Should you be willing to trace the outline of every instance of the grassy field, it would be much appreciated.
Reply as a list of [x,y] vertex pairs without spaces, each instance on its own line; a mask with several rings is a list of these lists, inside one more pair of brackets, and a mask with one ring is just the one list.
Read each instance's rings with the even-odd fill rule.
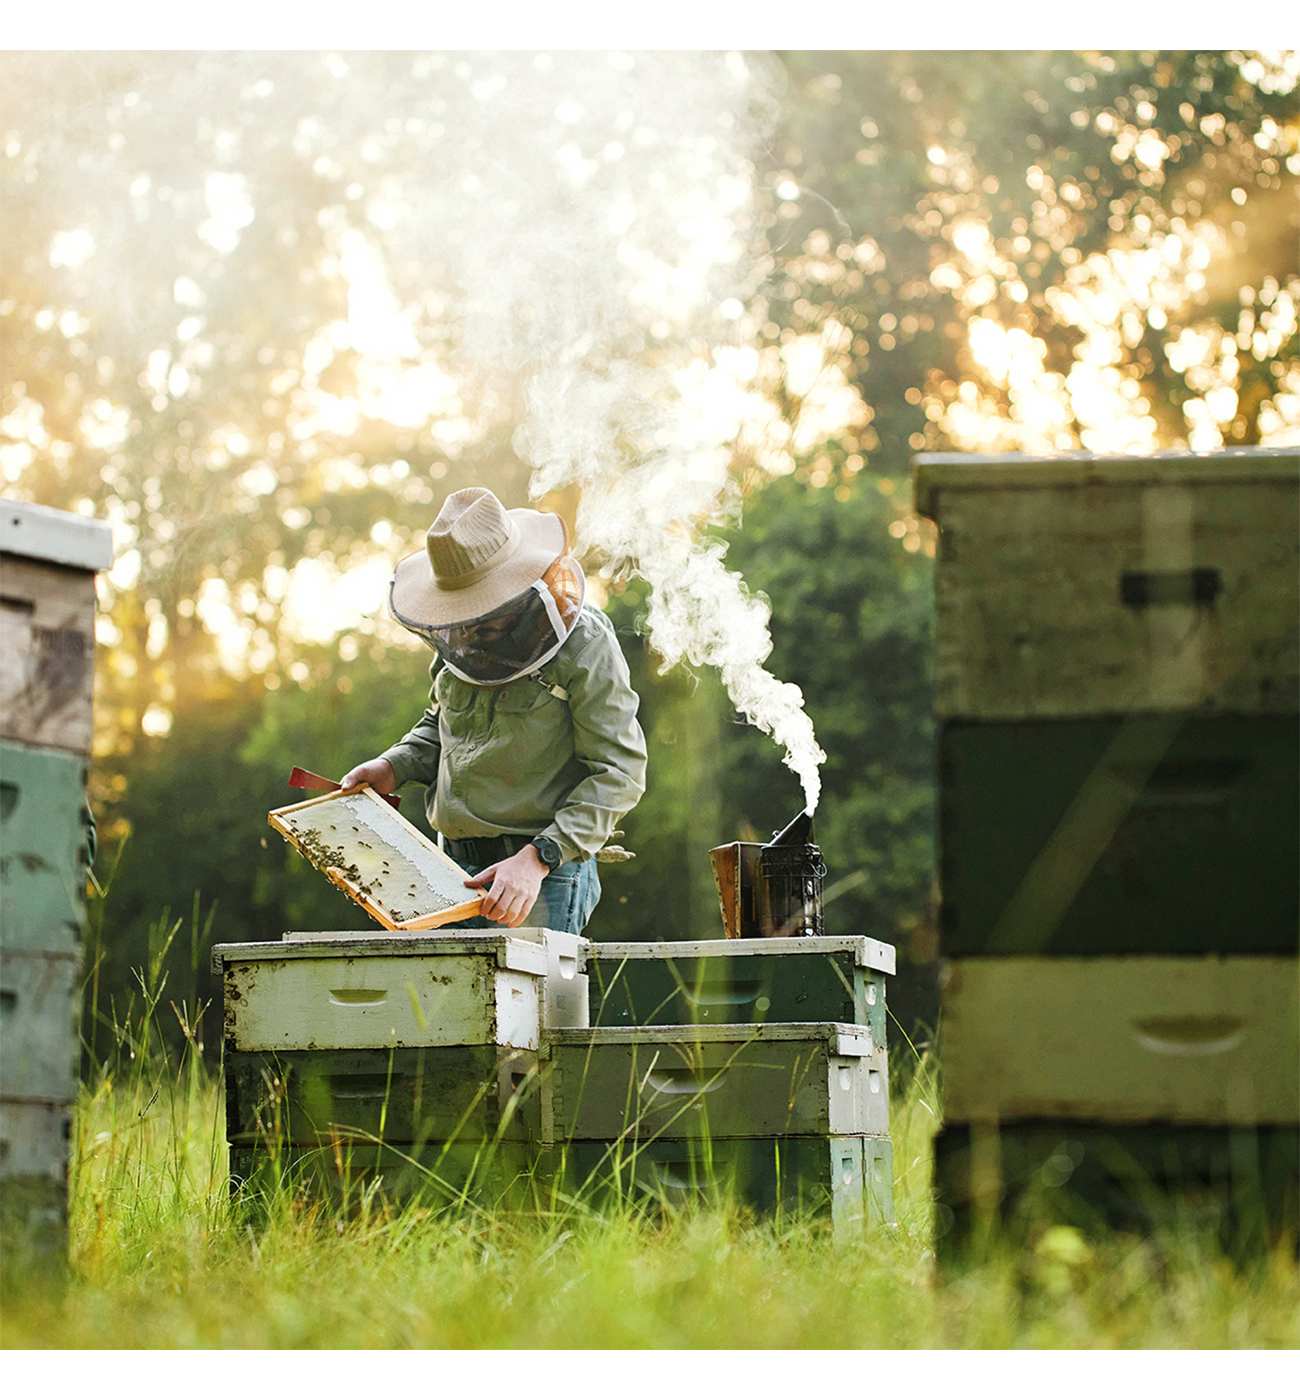
[[817,1222],[763,1223],[726,1207],[654,1219],[629,1210],[595,1211],[572,1202],[536,1215],[413,1207],[364,1209],[346,1219],[301,1200],[277,1200],[263,1228],[251,1229],[229,1203],[220,1087],[191,1058],[168,1070],[143,1044],[83,1095],[75,1118],[71,1279],[60,1289],[45,1274],[10,1283],[3,1301],[3,1345],[9,1348],[312,1347],[770,1347],[1267,1347],[1300,1345],[1300,1275],[1292,1256],[1282,1251],[1241,1272],[1196,1238],[1115,1241],[1093,1247],[1070,1231],[1045,1235],[1031,1251],[1004,1254],[958,1278],[936,1281],[931,1253],[928,1152],[937,1112],[933,1079],[922,1066],[895,1102],[897,1226],[837,1244]]

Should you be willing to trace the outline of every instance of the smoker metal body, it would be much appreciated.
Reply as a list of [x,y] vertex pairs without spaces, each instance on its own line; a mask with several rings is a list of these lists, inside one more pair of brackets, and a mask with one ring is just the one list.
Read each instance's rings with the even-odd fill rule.
[[0,1037],[0,1254],[17,1265],[34,1252],[45,1258],[62,1256],[66,1243],[68,1145],[78,1069],[81,954],[86,868],[85,779],[91,736],[96,571],[111,564],[112,540],[109,526],[77,515],[10,501],[0,501]]
[[935,1148],[941,1252],[957,1253],[987,1225],[1023,1220],[1030,1205],[1048,1217],[1142,1227],[1188,1206],[1216,1211],[1228,1233],[1253,1242],[1298,1225],[1294,1179],[1300,1116],[1295,1089],[1300,692],[1300,452],[1254,449],[1207,454],[1167,453],[1151,458],[918,457],[916,507],[938,523],[936,660],[942,954],[950,960],[943,994],[947,1120]]
[[819,848],[812,841],[812,814],[804,811],[766,843],[734,842],[712,849],[709,855],[720,900],[724,933],[727,938],[769,938],[799,936],[817,937],[823,935],[822,884],[826,871]]

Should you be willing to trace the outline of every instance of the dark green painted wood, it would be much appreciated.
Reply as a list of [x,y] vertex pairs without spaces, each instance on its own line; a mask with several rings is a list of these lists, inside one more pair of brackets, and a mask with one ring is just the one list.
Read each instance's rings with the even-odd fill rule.
[[408,1144],[436,1141],[537,1140],[540,1136],[537,1053],[483,1045],[400,1049],[258,1052],[226,1052],[227,1139],[236,1144],[266,1141],[307,1144],[341,1138]]
[[[1135,954],[1152,953],[1292,954],[1300,938],[1300,898],[1296,878],[1296,853],[1300,848],[1300,723],[1294,716],[1213,717],[1156,716],[1005,723],[948,722],[940,732],[941,941],[946,956]],[[1065,867],[1054,867],[1051,889],[1078,883],[1063,909],[1038,918],[1023,903],[1036,862],[1072,809],[1090,803],[1098,812],[1119,793],[1116,818],[1091,837],[1085,818],[1063,851]]]
[[72,953],[79,945],[83,923],[86,874],[83,816],[86,764],[79,756],[0,741],[0,949]]
[[315,1148],[296,1146],[275,1152],[244,1144],[230,1147],[231,1192],[238,1206],[257,1217],[281,1193],[305,1194],[346,1210],[377,1201],[438,1206],[467,1202],[480,1207],[545,1205],[548,1179],[546,1154],[528,1144],[504,1141],[493,1143],[457,1143],[399,1147],[351,1143]]
[[596,1026],[672,1025],[828,1021],[868,1025],[877,1045],[886,1044],[885,974],[856,965],[852,952],[807,954],[788,953],[670,957],[611,958],[603,955],[599,943],[592,943],[588,959],[591,1025]]
[[764,1032],[794,1030],[784,1026],[738,1027],[724,1039],[714,1038],[722,1028],[708,1028],[708,1039],[696,1039],[687,1028],[671,1037],[637,1038],[637,1030],[570,1032],[554,1039],[545,1054],[546,1078],[542,1093],[544,1129],[549,1140],[635,1138],[736,1138],[838,1134],[889,1134],[888,1066],[883,1049],[867,1054],[841,1054],[841,1039],[856,1047],[867,1043],[850,1028],[811,1024],[798,1038],[776,1038]]
[[[892,1219],[892,1149],[887,1139],[840,1136],[830,1137],[728,1139],[717,1141],[659,1139],[647,1144],[575,1142],[554,1150],[553,1167],[556,1181],[593,1199],[649,1199],[672,1207],[731,1198],[759,1213],[831,1213],[843,1221]],[[864,1180],[864,1157],[870,1160],[869,1183]]]
[[1017,1240],[1049,1222],[1067,1223],[1091,1233],[1112,1230],[1145,1233],[1164,1224],[1186,1229],[1191,1222],[1214,1228],[1229,1247],[1253,1251],[1284,1234],[1294,1238],[1300,1226],[1300,1127],[1220,1128],[1094,1124],[1037,1121],[1002,1125],[998,1131],[948,1124],[934,1141],[937,1246],[942,1256],[956,1259],[978,1246],[991,1226]]

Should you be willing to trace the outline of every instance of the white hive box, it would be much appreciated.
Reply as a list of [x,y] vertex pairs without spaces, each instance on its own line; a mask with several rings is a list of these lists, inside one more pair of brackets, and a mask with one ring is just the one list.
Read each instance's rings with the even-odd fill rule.
[[[553,982],[553,1015],[585,1015],[585,989],[579,986],[581,948],[500,932],[458,932],[454,935],[410,934],[293,934],[278,942],[217,945],[212,962],[224,981],[226,1047],[233,1051],[343,1049],[496,1044],[521,1049],[538,1049],[547,1019],[547,986]],[[547,977],[553,966],[561,975]]]

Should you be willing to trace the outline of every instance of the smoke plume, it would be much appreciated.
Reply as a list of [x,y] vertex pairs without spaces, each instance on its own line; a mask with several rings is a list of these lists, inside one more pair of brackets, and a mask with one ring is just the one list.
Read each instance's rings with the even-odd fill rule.
[[[819,798],[821,753],[799,689],[769,673],[770,610],[728,566],[714,527],[736,521],[739,504],[730,462],[745,416],[746,306],[771,270],[758,215],[756,161],[773,126],[781,69],[768,58],[736,54],[405,54],[85,55],[9,60],[6,116],[15,171],[41,168],[41,184],[20,182],[14,217],[92,233],[64,235],[54,265],[85,307],[97,306],[96,352],[118,363],[139,363],[154,404],[183,397],[224,363],[271,353],[232,329],[212,370],[199,356],[239,286],[239,267],[258,268],[255,297],[267,307],[268,335],[296,333],[295,288],[321,270],[297,263],[295,248],[323,239],[357,306],[327,328],[303,327],[312,366],[345,352],[372,369],[388,367],[431,423],[449,400],[470,416],[513,424],[515,450],[530,469],[532,496],[576,487],[578,544],[612,572],[648,581],[648,639],[665,666],[715,666],[738,713],[781,745],[812,809]],[[319,186],[335,191],[308,232],[300,224]],[[76,93],[72,106],[29,120],[50,94]],[[178,307],[195,339],[171,352],[152,348],[175,343]],[[256,490],[274,488],[274,463],[257,469]]]

